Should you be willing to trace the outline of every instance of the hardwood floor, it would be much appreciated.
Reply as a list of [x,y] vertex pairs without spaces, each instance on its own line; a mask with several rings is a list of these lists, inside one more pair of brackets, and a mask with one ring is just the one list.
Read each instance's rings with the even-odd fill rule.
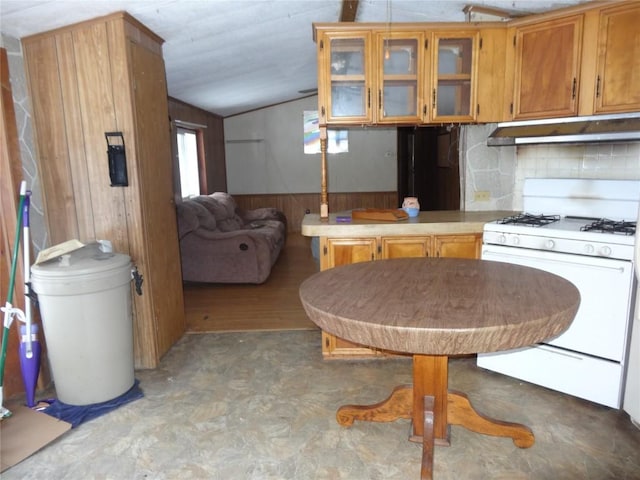
[[260,285],[234,284],[185,284],[184,289],[184,298],[187,328],[187,333],[284,330],[305,330],[318,328],[308,318],[299,299],[298,290],[302,281],[319,269],[312,256],[310,246],[310,238],[304,237],[299,233],[289,233],[285,247],[266,282]]

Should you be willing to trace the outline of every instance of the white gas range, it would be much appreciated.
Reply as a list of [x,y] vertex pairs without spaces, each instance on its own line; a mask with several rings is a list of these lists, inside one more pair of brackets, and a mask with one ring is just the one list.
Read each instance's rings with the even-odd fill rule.
[[569,179],[526,179],[523,188],[523,213],[487,224],[484,229],[482,259],[525,265],[554,273],[567,279],[577,286],[581,295],[581,305],[574,321],[569,329],[558,337],[534,346],[507,352],[477,355],[479,366],[615,408],[620,408],[623,396],[635,287],[633,265],[636,223],[640,201],[640,181]]

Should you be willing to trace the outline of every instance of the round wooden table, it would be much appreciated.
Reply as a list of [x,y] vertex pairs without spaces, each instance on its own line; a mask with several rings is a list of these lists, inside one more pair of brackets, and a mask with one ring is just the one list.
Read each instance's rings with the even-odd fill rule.
[[387,399],[372,406],[346,405],[337,410],[337,421],[347,427],[356,420],[393,421],[399,418],[412,418],[412,440],[423,443],[422,479],[432,478],[433,442],[449,445],[449,425],[460,425],[478,433],[510,437],[518,447],[527,448],[534,444],[533,432],[526,426],[488,418],[475,411],[465,394],[448,390],[448,356],[505,350],[533,344],[558,335],[569,327],[578,309],[580,298],[577,288],[567,280],[542,270],[510,264],[478,260],[439,258],[407,258],[358,263],[334,268],[315,274],[303,282],[300,288],[300,299],[310,319],[326,332],[359,344],[413,355],[413,385],[397,386]]

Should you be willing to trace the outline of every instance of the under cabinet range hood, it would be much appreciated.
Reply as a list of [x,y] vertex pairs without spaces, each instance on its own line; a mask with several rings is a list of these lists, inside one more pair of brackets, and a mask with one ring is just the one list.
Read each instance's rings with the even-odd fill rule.
[[571,143],[575,144],[599,142],[640,141],[640,112],[623,114],[560,118],[500,123],[487,139],[487,146],[504,146],[559,143]]

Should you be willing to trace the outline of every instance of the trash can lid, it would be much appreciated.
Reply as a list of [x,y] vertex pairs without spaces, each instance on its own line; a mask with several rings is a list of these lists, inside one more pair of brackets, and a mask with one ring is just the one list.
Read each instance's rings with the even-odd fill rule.
[[54,278],[96,273],[105,272],[118,269],[129,268],[131,263],[128,255],[106,251],[102,248],[100,243],[96,242],[85,245],[81,248],[48,261],[32,266],[31,271],[34,276],[39,276],[43,278]]

